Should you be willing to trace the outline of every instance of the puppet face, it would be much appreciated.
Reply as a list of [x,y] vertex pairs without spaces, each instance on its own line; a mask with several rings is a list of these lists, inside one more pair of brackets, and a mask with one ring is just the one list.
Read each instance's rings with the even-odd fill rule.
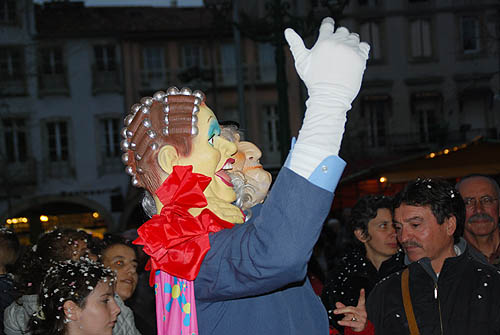
[[212,178],[211,182],[204,192],[207,198],[212,197],[230,203],[234,201],[236,197],[231,180],[225,171],[231,168],[234,161],[231,157],[237,150],[236,145],[228,141],[220,136],[220,127],[217,119],[213,113],[207,106],[203,105],[198,114],[198,124],[199,134],[192,139],[192,152],[186,157],[179,156],[175,165],[192,165],[194,173],[199,173]]
[[248,183],[255,187],[256,191],[253,197],[254,203],[259,203],[263,201],[266,196],[272,180],[271,174],[268,171],[264,170],[259,160],[262,155],[262,153],[257,146],[250,142],[246,141],[241,141],[237,143],[238,151],[235,155],[235,163],[233,164],[233,168],[231,172],[241,171],[245,176]]

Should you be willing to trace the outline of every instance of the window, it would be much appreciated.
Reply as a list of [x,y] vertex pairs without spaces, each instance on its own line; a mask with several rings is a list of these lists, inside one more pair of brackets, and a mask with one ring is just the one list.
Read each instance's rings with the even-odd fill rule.
[[63,121],[57,121],[55,122],[48,122],[47,125],[48,141],[48,145],[49,159],[54,162],[68,161],[69,157],[68,152],[68,129],[67,122]]
[[27,120],[23,118],[4,118],[2,122],[4,133],[5,152],[7,161],[10,163],[26,162],[28,157],[27,138]]
[[96,45],[94,48],[94,55],[95,63],[93,67],[93,93],[101,92],[118,91],[121,91],[120,80],[118,69],[116,53],[116,49],[114,45]]
[[235,45],[227,43],[221,45],[220,52],[221,53],[220,58],[220,65],[221,69],[220,74],[220,81],[225,85],[234,85],[236,82],[236,60]]
[[108,71],[116,71],[117,67],[116,55],[115,46],[110,45],[106,46],[94,46],[94,52],[96,64],[96,70],[101,72]]
[[461,40],[463,52],[466,54],[475,53],[480,50],[480,40],[479,21],[477,17],[469,16],[465,16],[461,18]]
[[43,94],[54,94],[67,93],[68,89],[66,79],[63,52],[62,47],[45,47],[40,49],[40,88]]
[[188,68],[197,67],[201,68],[203,65],[202,49],[199,45],[191,44],[187,44],[182,46],[182,63],[184,68]]
[[61,74],[64,72],[63,57],[62,49],[59,47],[49,47],[47,48],[42,48],[40,54],[41,52],[41,61],[42,63],[41,70],[43,74]]
[[99,151],[100,157],[98,170],[101,175],[109,173],[122,172],[123,165],[120,158],[122,153],[120,146],[121,137],[120,132],[122,122],[120,117],[106,117],[99,120]]
[[0,0],[0,24],[12,24],[16,23],[17,17],[16,0]]
[[165,71],[164,52],[163,47],[151,46],[147,46],[143,48],[142,77],[142,85],[149,88],[153,89],[164,88],[167,82]]
[[361,40],[366,42],[370,44],[370,55],[369,60],[374,61],[381,60],[382,56],[381,54],[381,50],[380,25],[375,22],[366,22],[361,24],[360,31],[360,36]]
[[24,71],[24,52],[22,47],[9,47],[0,47],[0,95],[23,95],[27,93]]
[[268,43],[258,43],[258,65],[259,69],[257,73],[259,80],[263,82],[276,82],[276,74],[275,51],[275,47]]
[[119,157],[121,153],[120,144],[120,125],[121,123],[119,118],[108,118],[100,120],[100,124],[102,137],[101,146],[101,151],[102,157],[107,158],[112,158]]
[[417,19],[410,21],[410,50],[412,58],[430,58],[432,54],[431,24],[429,19]]
[[386,145],[386,118],[388,111],[389,106],[388,104],[389,100],[388,96],[368,96],[363,98],[363,115],[367,118],[368,126],[368,142],[369,146],[374,147],[382,147]]
[[413,96],[414,119],[416,127],[417,127],[418,139],[420,143],[438,143],[446,134],[447,128],[441,115],[441,98],[439,94],[435,92],[420,92]]
[[280,147],[280,134],[279,130],[280,130],[278,110],[276,105],[268,105],[263,107],[263,113],[264,111],[263,119],[264,139],[263,150],[264,154],[263,157],[263,161],[268,165],[279,165],[280,163],[281,148]]
[[23,63],[22,65],[23,57],[23,52],[22,48],[16,47],[2,47],[0,50],[0,77],[4,80],[8,81],[17,79],[23,77]]

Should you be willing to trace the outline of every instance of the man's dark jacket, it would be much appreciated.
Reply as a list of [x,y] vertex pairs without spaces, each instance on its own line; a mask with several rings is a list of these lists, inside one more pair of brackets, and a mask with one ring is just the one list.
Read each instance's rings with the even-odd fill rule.
[[[460,250],[460,255],[446,259],[439,277],[433,272],[429,258],[424,258],[409,265],[410,276],[409,283],[412,303],[416,320],[421,334],[500,334],[500,272],[488,264],[482,263],[466,245],[466,241],[462,240],[455,246],[455,250]],[[367,306],[368,318],[375,326],[376,334],[409,334],[409,330],[402,299],[401,280],[401,270],[383,280],[376,286],[368,297]]]

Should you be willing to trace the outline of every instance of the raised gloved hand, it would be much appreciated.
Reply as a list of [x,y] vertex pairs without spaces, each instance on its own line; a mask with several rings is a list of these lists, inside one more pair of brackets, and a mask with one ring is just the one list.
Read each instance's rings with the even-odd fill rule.
[[297,173],[307,178],[321,161],[328,156],[338,154],[346,120],[346,113],[351,107],[351,103],[359,91],[370,47],[367,43],[360,43],[359,35],[350,32],[344,27],[340,27],[334,32],[334,20],[328,17],[324,19],[321,25],[318,39],[311,49],[306,48],[300,36],[292,29],[285,30],[285,37],[290,47],[295,63],[296,70],[308,89],[309,98],[306,103],[307,108],[303,124],[295,145],[290,162],[290,168]]

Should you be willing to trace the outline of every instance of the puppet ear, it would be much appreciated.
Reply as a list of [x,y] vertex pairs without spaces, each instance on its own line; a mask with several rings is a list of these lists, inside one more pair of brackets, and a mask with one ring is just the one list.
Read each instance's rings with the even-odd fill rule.
[[163,171],[169,174],[171,174],[173,170],[173,166],[177,165],[178,159],[179,157],[177,151],[173,146],[169,145],[164,145],[160,150],[157,157],[159,166],[161,167]]

